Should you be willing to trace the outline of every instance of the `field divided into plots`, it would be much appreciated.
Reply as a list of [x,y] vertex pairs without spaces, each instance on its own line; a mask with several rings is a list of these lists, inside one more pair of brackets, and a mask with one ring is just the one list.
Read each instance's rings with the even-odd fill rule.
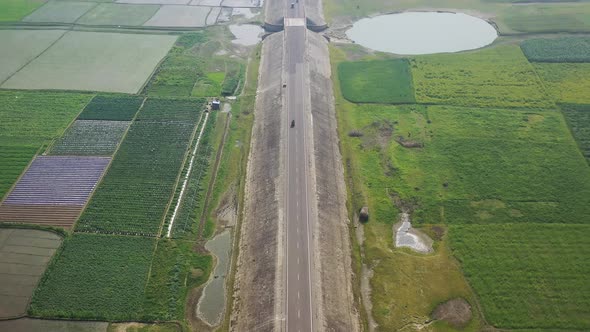
[[145,97],[135,96],[128,96],[124,95],[118,96],[110,96],[98,95],[91,100],[78,117],[78,120],[101,120],[124,121],[131,121],[139,109]]
[[136,119],[131,125],[108,171],[78,223],[77,231],[84,231],[110,233],[137,234],[152,236],[158,235],[170,198],[174,191],[177,178],[204,102],[204,100],[148,99]]
[[412,73],[417,103],[421,103],[476,107],[533,108],[554,108],[554,104],[546,95],[541,82],[536,74],[534,69],[517,46],[501,46],[472,53],[431,55],[419,56],[411,60]]
[[115,121],[93,120],[76,120],[73,124],[59,140],[51,147],[50,154],[55,155],[96,155],[109,156],[113,154],[130,123],[129,121]]
[[0,221],[7,222],[20,222],[63,227],[68,228],[72,226],[109,163],[110,158],[98,157],[38,156],[5,199],[0,206]]

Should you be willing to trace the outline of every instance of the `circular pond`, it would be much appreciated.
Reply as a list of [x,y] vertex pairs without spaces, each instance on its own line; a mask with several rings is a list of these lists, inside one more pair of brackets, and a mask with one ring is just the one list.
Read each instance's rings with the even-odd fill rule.
[[494,27],[484,20],[479,18],[460,13],[422,12],[406,12],[397,14],[385,15],[362,19],[355,23],[346,33],[348,37],[356,43],[374,50],[406,55],[429,54],[433,53],[454,52],[479,48],[491,44],[497,37],[497,32]]

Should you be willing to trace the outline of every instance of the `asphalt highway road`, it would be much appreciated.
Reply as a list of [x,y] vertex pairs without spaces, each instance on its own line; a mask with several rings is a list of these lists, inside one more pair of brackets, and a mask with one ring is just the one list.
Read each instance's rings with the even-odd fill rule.
[[[311,142],[306,141],[306,131],[311,129],[306,121],[305,112],[311,111],[305,109],[305,99],[308,95],[306,91],[308,79],[304,61],[306,52],[306,31],[304,15],[303,1],[294,2],[294,8],[291,8],[291,2],[286,2],[284,58],[286,106],[288,122],[284,125],[288,127],[286,152],[287,156],[286,171],[286,288],[285,323],[287,332],[303,332],[314,331],[313,318],[311,267],[310,261],[311,231],[310,225],[311,221],[309,201],[313,194],[310,189],[311,177],[308,162],[309,151],[312,151]],[[295,126],[291,127],[292,120],[296,121]]]

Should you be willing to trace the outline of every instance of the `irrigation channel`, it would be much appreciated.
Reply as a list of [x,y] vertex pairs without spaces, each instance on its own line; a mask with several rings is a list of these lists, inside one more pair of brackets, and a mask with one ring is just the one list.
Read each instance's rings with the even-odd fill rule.
[[209,113],[206,111],[202,126],[194,148],[191,153],[191,158],[189,163],[188,170],[183,180],[182,188],[177,201],[171,218],[168,227],[166,238],[170,238],[176,216],[184,196],[185,191],[187,186],[188,180],[190,177],[192,170],[193,163],[196,156],[196,153],[200,144],[201,139],[207,124]]

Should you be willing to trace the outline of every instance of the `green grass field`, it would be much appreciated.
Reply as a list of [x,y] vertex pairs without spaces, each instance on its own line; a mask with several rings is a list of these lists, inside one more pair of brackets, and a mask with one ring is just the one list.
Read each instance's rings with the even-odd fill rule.
[[0,22],[9,21],[19,21],[25,16],[44,4],[46,0],[3,0],[0,4]]
[[590,254],[590,241],[587,235],[590,230],[590,225],[532,224],[504,224],[502,225],[462,225],[452,226],[450,230],[451,246],[461,262],[466,275],[479,298],[487,321],[497,328],[531,329],[590,330],[590,285],[587,281],[587,277],[590,272],[590,263],[587,258]]
[[55,155],[96,155],[109,156],[113,154],[128,127],[131,122],[125,121],[82,120],[76,120],[73,124],[66,132],[63,137],[57,140],[51,148],[50,154]]
[[122,26],[141,26],[157,12],[160,6],[156,5],[147,5],[108,3],[102,3],[89,11],[76,22],[79,24],[93,25]]
[[190,100],[148,99],[136,119],[130,127],[109,169],[79,221],[77,231],[135,234],[150,236],[158,236],[170,198],[173,194],[177,178],[192,134],[204,102],[203,100]]
[[544,33],[567,32],[590,32],[590,4],[586,2],[572,3],[540,4],[520,6],[509,6],[498,9],[498,21],[501,31],[511,33]]
[[38,149],[36,147],[24,146],[8,146],[0,145],[0,201],[15,182],[26,167],[33,158]]
[[156,67],[174,43],[177,37],[168,35],[126,34],[116,33],[69,31],[40,56],[29,63],[17,73],[3,83],[1,88],[18,89],[36,89],[97,91],[112,92],[135,93],[139,92]]
[[155,242],[153,238],[110,236],[91,234],[75,234],[66,240],[59,255],[50,266],[34,294],[29,313],[33,316],[44,317],[113,320],[138,320],[142,311],[143,295],[152,258]]
[[118,96],[98,95],[93,98],[78,117],[79,120],[101,120],[124,121],[128,121],[132,120],[143,102],[144,97],[138,96],[130,96],[122,95]]
[[363,103],[376,103],[393,104],[414,103],[415,99],[411,73],[408,60],[406,59],[396,59],[392,60],[384,60],[353,62],[343,62],[338,67],[340,83],[344,98],[352,102]]
[[222,85],[225,79],[225,72],[211,72],[199,77],[193,88],[191,95],[197,97],[203,97],[220,96],[221,94]]
[[417,103],[444,104],[460,106],[532,108],[551,108],[555,105],[547,98],[540,81],[520,49],[516,46],[501,46],[476,52],[457,54],[447,54],[418,56],[411,60],[412,71]]
[[590,164],[590,105],[564,104],[560,106],[571,130],[572,134],[578,143],[580,150]]
[[527,39],[521,43],[521,48],[526,57],[532,62],[590,62],[590,38],[586,37],[561,37],[563,38],[545,39]]
[[534,63],[535,69],[543,81],[547,91],[554,97],[557,102],[562,103],[590,103],[590,63]]

